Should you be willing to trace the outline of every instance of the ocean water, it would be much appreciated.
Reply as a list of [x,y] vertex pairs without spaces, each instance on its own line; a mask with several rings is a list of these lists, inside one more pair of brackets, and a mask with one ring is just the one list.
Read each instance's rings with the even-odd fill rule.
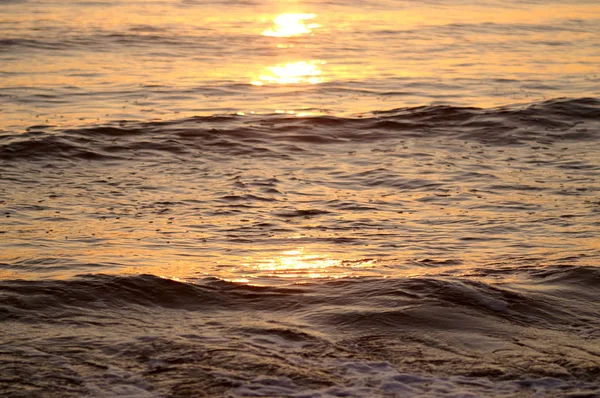
[[600,5],[595,1],[268,1],[38,1],[0,0],[0,396],[17,397],[600,397]]

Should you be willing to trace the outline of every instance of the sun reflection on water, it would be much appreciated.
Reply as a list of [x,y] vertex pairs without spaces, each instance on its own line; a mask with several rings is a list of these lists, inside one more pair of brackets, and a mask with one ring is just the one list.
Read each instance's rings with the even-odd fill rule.
[[276,65],[265,68],[268,73],[261,75],[258,79],[251,82],[251,84],[259,86],[266,84],[298,84],[302,83],[317,84],[322,83],[324,79],[321,66],[327,63],[321,60],[313,60],[311,61],[302,61]]
[[280,256],[266,260],[264,263],[258,264],[254,267],[258,270],[263,271],[272,271],[283,272],[303,270],[309,270],[324,269],[342,265],[340,260],[329,259],[325,256],[305,254],[303,249],[296,249],[298,250],[293,250],[282,252]]
[[[260,86],[267,84],[318,84],[324,82],[322,66],[327,63],[321,59],[313,60],[292,61],[285,63],[281,63],[271,66],[265,67],[262,73],[250,83],[253,85]],[[310,34],[313,29],[320,27],[320,25],[315,23],[305,23],[306,20],[310,20],[315,18],[317,14],[301,13],[287,13],[277,16],[274,20],[274,26],[262,32],[263,36],[283,38]],[[294,48],[294,44],[290,42],[277,44],[278,49],[286,50]]]
[[317,16],[314,14],[287,13],[277,16],[274,20],[275,26],[262,32],[262,35],[273,37],[287,37],[303,35],[312,33],[312,29],[320,27],[320,24],[312,23],[307,24],[303,21],[313,19]]
[[303,248],[281,252],[259,260],[252,260],[245,263],[246,274],[235,278],[235,282],[246,283],[250,280],[252,284],[272,283],[276,279],[294,280],[294,283],[303,283],[313,279],[336,279],[350,277],[363,270],[376,266],[374,259],[344,260],[337,258],[331,258],[327,255],[308,252]]

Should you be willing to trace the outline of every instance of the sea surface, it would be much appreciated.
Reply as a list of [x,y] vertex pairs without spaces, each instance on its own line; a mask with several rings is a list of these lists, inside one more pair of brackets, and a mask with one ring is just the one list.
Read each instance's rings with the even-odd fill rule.
[[104,1],[0,0],[0,395],[8,397],[265,397],[325,398],[342,397],[600,397],[600,4],[596,1],[437,0],[327,1],[206,0]]

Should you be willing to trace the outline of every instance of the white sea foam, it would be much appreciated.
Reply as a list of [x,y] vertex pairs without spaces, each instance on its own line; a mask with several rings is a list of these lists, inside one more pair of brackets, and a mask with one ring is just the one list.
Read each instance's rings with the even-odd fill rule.
[[567,389],[572,393],[576,391],[587,394],[600,394],[600,388],[591,384],[582,382],[573,384],[554,378],[532,378],[519,380],[499,381],[484,377],[450,376],[440,376],[400,372],[387,362],[333,362],[329,364],[334,373],[344,375],[345,382],[337,386],[311,389],[302,388],[288,378],[260,376],[231,391],[235,397],[260,397],[275,396],[301,398],[330,398],[349,397],[353,398],[376,397],[436,397],[459,398],[492,397],[544,397],[560,395]]

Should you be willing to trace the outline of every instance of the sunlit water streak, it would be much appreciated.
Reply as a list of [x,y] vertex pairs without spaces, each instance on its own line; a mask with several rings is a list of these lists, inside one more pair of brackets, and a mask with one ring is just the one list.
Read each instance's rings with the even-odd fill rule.
[[0,395],[36,397],[124,396],[147,397],[213,397],[600,396],[600,290],[600,198],[599,5],[591,1],[550,2],[390,1],[135,1],[71,2],[13,0],[0,4]]
[[[241,112],[271,113],[277,110],[298,111],[313,109],[325,114],[342,115],[363,114],[370,111],[435,103],[487,107],[565,97],[599,96],[597,38],[600,34],[598,5],[592,2],[549,3],[500,1],[480,3],[437,2],[423,6],[421,2],[361,2],[360,7],[338,2],[239,2],[226,4],[185,1],[147,3],[141,0],[132,2],[70,3],[19,1],[3,3],[0,62],[2,118],[0,128],[21,130],[39,124],[69,126],[126,119],[147,120]],[[281,78],[268,69],[292,68]],[[264,81],[295,84],[250,84]],[[305,71],[290,77],[299,68]]]
[[286,13],[278,16],[273,20],[275,27],[266,29],[262,34],[265,36],[278,37],[288,37],[304,35],[312,33],[313,29],[319,28],[321,25],[314,23],[305,23],[306,20],[310,20],[315,18],[316,14],[302,14]]

